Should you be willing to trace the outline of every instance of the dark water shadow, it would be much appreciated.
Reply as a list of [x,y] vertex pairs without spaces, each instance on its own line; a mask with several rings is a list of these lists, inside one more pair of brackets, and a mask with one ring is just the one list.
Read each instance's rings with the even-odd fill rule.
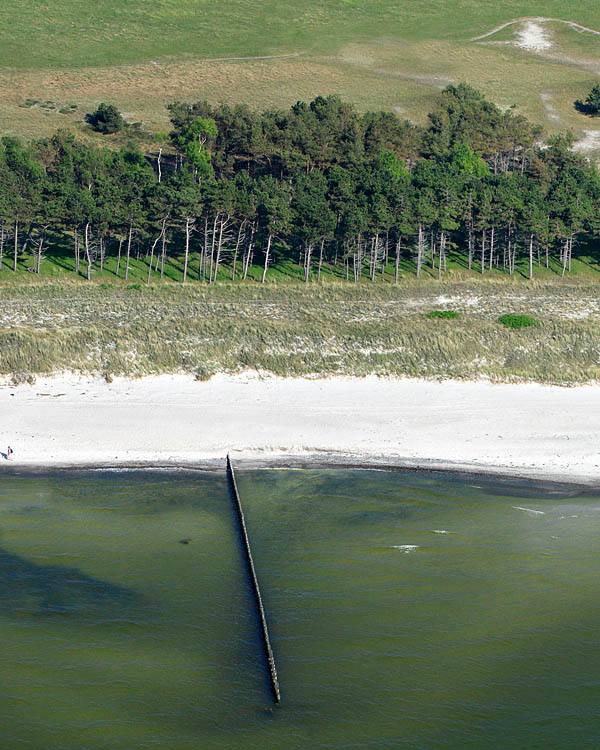
[[0,612],[13,613],[17,610],[25,610],[43,615],[61,614],[66,615],[80,614],[93,615],[118,607],[130,606],[141,599],[134,590],[90,576],[74,567],[43,565],[36,564],[25,558],[0,548]]

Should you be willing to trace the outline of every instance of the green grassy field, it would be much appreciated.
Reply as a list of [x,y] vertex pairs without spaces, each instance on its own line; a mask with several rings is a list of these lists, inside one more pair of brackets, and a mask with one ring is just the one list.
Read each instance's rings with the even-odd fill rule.
[[[550,17],[600,30],[600,11],[596,3],[523,0],[519,2],[476,0],[410,0],[400,3],[389,0],[282,1],[232,0],[209,3],[196,0],[108,1],[92,4],[77,0],[4,0],[0,8],[0,21],[3,32],[0,48],[0,132],[29,136],[46,135],[63,126],[89,136],[82,116],[102,99],[117,103],[129,121],[141,121],[149,132],[169,129],[165,104],[176,99],[245,102],[257,107],[279,107],[320,94],[338,93],[361,108],[391,109],[422,123],[438,90],[448,83],[464,80],[479,88],[501,106],[516,105],[518,110],[551,131],[572,128],[579,138],[596,129],[595,122],[573,110],[573,99],[583,97],[597,79],[600,64],[600,36],[556,21],[536,21],[550,45],[543,49],[528,49],[516,44],[528,28],[527,21],[517,22],[476,42],[476,38],[513,19]],[[593,152],[600,147],[591,136],[581,146]],[[227,58],[257,58],[275,55],[276,59],[222,59]]]
[[202,57],[254,56],[304,51],[313,54],[328,54],[352,42],[369,42],[384,37],[408,41],[447,40],[464,41],[514,18],[529,16],[548,16],[570,20],[590,26],[600,23],[598,5],[592,0],[573,2],[522,0],[502,0],[492,3],[480,0],[408,0],[402,3],[385,0],[308,0],[222,0],[211,3],[194,0],[154,0],[150,3],[140,0],[106,0],[96,3],[75,0],[3,0],[0,16],[3,30],[0,66],[20,69],[102,67],[185,56]]
[[[135,245],[131,256],[128,283],[180,283],[183,276],[184,257],[182,248],[170,248],[166,258],[163,282],[155,264],[148,280],[148,258],[145,254],[149,243],[141,243],[139,249]],[[71,245],[64,245],[65,236],[48,234],[46,250],[39,269],[42,277],[75,281],[75,261]],[[600,269],[596,244],[581,244],[574,249],[571,270],[565,281],[598,283]],[[0,284],[9,285],[24,279],[39,279],[33,272],[36,265],[35,253],[21,253],[18,258],[17,273],[13,271],[12,248],[7,247],[0,266]],[[274,242],[275,254],[267,273],[267,283],[300,284],[304,283],[304,268],[282,254],[277,258],[277,246]],[[477,281],[481,276],[479,261],[476,256],[469,272],[466,254],[457,246],[448,251],[444,280]],[[125,259],[121,258],[118,276],[116,246],[114,241],[108,248],[102,272],[97,259],[92,263],[91,280],[117,284],[124,283]],[[484,277],[502,282],[530,284],[528,258],[523,256],[515,262],[515,275],[511,278],[501,267],[490,269],[486,266]],[[542,252],[534,264],[534,280],[550,282],[560,281],[562,277],[562,266],[557,257],[551,255],[548,269]],[[336,264],[324,261],[321,276],[322,281],[352,284],[352,273],[349,265],[347,280],[345,263],[341,260]],[[416,274],[416,260],[413,254],[403,253],[399,265],[399,278],[401,283],[412,282]],[[261,282],[263,269],[260,258],[250,267],[247,282],[241,282],[241,259],[236,264],[236,286],[250,285]],[[383,273],[377,273],[374,285],[392,285],[396,282],[394,262],[391,258]],[[189,257],[188,284],[198,284],[198,272],[200,264],[200,253],[192,251]],[[421,279],[438,281],[438,270],[427,257],[421,268]],[[218,280],[225,282],[232,280],[232,260],[229,252],[220,267]],[[85,286],[87,269],[85,257],[81,254],[79,282]],[[364,275],[359,281],[359,285],[373,286],[365,270]],[[313,267],[312,278],[316,281],[317,269]]]

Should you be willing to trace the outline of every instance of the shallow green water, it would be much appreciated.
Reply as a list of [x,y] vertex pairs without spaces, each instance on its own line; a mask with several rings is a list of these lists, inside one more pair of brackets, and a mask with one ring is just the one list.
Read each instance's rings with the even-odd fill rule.
[[152,748],[424,748],[576,748],[600,746],[599,562],[600,496],[545,492],[516,484],[407,473],[318,471],[239,472],[238,479],[269,619],[282,690],[282,706],[272,707],[251,595],[225,479],[200,473],[152,472],[100,472],[37,476],[2,475],[0,482],[0,669],[1,680],[0,747],[78,750]]

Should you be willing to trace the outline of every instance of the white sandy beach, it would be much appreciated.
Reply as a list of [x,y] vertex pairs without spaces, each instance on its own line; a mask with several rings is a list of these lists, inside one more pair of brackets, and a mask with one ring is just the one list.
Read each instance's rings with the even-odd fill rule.
[[309,380],[262,377],[251,373],[235,376],[221,375],[203,383],[186,376],[157,376],[137,380],[117,379],[113,382],[71,375],[38,380],[34,385],[0,385],[0,452],[10,444],[15,451],[10,462],[0,458],[0,467],[80,465],[121,466],[137,464],[194,465],[219,464],[228,451],[235,459],[284,464],[289,458],[337,462],[384,464],[491,471],[525,476],[600,483],[600,386],[566,388],[528,384],[511,385],[474,382],[338,378]]

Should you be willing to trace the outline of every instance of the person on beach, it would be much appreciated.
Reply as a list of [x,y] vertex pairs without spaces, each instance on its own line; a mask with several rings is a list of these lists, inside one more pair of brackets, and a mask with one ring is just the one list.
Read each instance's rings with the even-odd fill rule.
[[7,460],[10,459],[11,454],[13,453],[13,449],[9,446],[7,447],[6,458]]

